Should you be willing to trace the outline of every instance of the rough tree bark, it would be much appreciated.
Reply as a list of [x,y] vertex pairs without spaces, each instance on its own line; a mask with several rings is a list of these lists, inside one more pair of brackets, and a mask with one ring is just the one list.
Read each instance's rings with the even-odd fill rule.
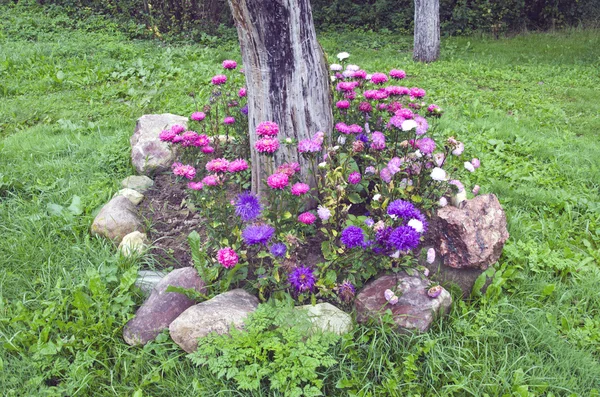
[[415,0],[414,35],[414,48],[413,57],[415,61],[426,62],[432,62],[438,59],[440,50],[440,33],[439,10],[439,0]]
[[[332,129],[333,121],[328,71],[323,52],[317,41],[309,0],[228,0],[238,32],[247,85],[249,126],[252,166],[252,191],[259,194],[264,190],[263,180],[268,176],[269,165],[262,161],[253,146],[257,139],[255,128],[261,121],[275,121],[280,127],[279,137],[281,142],[288,136],[296,141],[309,138],[319,131],[325,132],[327,142]],[[281,145],[274,157],[274,167],[293,160],[301,165],[303,179],[314,186],[314,181],[308,178],[310,165],[298,153],[295,145]]]

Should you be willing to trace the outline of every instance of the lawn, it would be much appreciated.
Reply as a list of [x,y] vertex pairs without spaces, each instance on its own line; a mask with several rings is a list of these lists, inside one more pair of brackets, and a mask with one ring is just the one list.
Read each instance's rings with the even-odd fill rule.
[[[406,69],[409,85],[421,87],[446,111],[441,126],[444,131],[466,141],[483,165],[469,182],[497,195],[507,213],[510,236],[487,293],[462,303],[455,290],[452,312],[425,335],[398,336],[385,325],[359,326],[330,350],[337,364],[322,373],[324,395],[391,396],[420,395],[597,395],[600,388],[600,130],[600,30],[571,30],[552,33],[532,33],[496,40],[486,37],[447,38],[442,41],[441,60],[428,66],[411,62],[411,37],[369,33],[322,33],[319,40],[330,58],[341,50],[351,53],[351,61],[370,71],[387,71],[396,67]],[[143,298],[132,286],[138,268],[154,265],[152,257],[137,261],[116,258],[114,246],[88,235],[89,226],[99,208],[119,189],[119,181],[133,172],[129,159],[128,141],[138,117],[149,113],[189,114],[194,109],[190,91],[206,99],[210,79],[223,59],[241,59],[235,43],[222,43],[218,48],[130,40],[111,22],[97,17],[75,22],[59,11],[0,5],[0,387],[6,396],[137,396],[251,395],[235,389],[235,384],[194,366],[165,333],[143,348],[127,346],[121,338],[122,328]],[[271,395],[267,387],[255,395]]]

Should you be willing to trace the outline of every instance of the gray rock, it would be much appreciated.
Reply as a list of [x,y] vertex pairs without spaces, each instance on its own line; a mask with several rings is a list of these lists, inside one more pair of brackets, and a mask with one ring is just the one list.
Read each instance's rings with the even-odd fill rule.
[[148,177],[144,176],[133,175],[124,179],[121,183],[122,187],[128,189],[134,190],[140,193],[144,193],[154,185],[154,181]]
[[[371,318],[377,318],[388,309],[392,312],[393,318],[399,330],[408,330],[427,331],[431,325],[436,315],[445,313],[449,310],[452,300],[450,294],[443,287],[440,295],[435,298],[428,297],[427,291],[430,287],[430,280],[416,276],[410,276],[405,273],[399,273],[395,275],[385,275],[369,282],[357,296],[355,300],[355,306],[357,313],[357,322],[364,322]],[[398,298],[398,302],[393,305],[387,301],[384,294],[387,289],[393,290]]]
[[159,135],[162,130],[168,129],[177,124],[187,127],[188,118],[171,114],[154,114],[152,115],[144,115],[137,120],[135,131],[130,140],[132,164],[140,174],[150,175],[155,172],[169,168],[176,158],[176,152],[168,143],[160,141]]
[[135,286],[141,289],[144,294],[148,295],[152,292],[155,287],[167,274],[166,272],[150,270],[138,270],[138,276],[135,282]]
[[179,287],[189,289],[194,289],[199,292],[205,293],[205,285],[195,269],[191,267],[176,269],[163,278],[155,287],[150,296],[138,310],[135,315],[126,325],[123,332],[124,340],[130,345],[145,344],[149,341],[154,339],[160,332],[168,328],[172,321],[176,319],[179,315],[191,306],[196,303],[182,294],[173,292],[166,292],[168,286]]
[[118,248],[118,252],[125,256],[129,256],[138,255],[142,254],[148,247],[148,240],[146,234],[138,231],[135,231],[124,236]]
[[105,237],[119,243],[128,234],[142,228],[142,224],[137,214],[136,207],[125,196],[116,196],[107,203],[100,211],[94,220],[91,227],[91,233],[94,235]]
[[119,191],[116,195],[120,195],[125,197],[129,199],[132,203],[132,204],[137,205],[143,200],[144,196],[144,195],[137,191],[129,188],[124,188]]
[[441,255],[445,265],[455,268],[471,268],[486,269],[497,261],[501,255],[504,244],[509,236],[506,225],[506,216],[496,196],[492,194],[486,194],[463,202],[459,208],[449,206],[439,209],[431,227],[431,240],[435,246],[437,253]]
[[194,352],[197,348],[197,342],[199,338],[206,336],[212,332],[219,334],[228,334],[232,325],[238,329],[243,329],[245,319],[247,315],[255,311],[258,305],[258,299],[244,290],[240,289],[236,289],[216,296],[208,301],[203,302],[191,307],[182,313],[178,318],[173,321],[169,327],[171,338],[184,350],[189,353]]
[[[425,260],[421,260],[420,264],[426,267],[429,271],[429,278],[438,282],[444,286],[456,285],[462,292],[462,297],[466,298],[470,296],[473,289],[474,284],[476,280],[485,270],[474,268],[463,268],[459,269],[444,265],[442,258],[438,254],[432,264]],[[484,292],[489,280],[482,289],[482,292]],[[424,249],[426,252],[429,247],[425,247]]]
[[329,303],[319,303],[315,305],[305,305],[296,307],[296,310],[303,310],[307,311],[308,316],[314,327],[322,331],[329,331],[341,335],[351,331],[352,327],[352,321],[351,316],[333,305]]

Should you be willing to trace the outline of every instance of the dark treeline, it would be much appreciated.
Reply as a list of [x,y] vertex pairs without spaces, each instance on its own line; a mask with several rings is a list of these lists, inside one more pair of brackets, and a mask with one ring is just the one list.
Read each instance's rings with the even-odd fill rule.
[[[442,35],[460,35],[479,31],[497,34],[530,30],[546,30],[583,24],[597,26],[600,19],[600,0],[440,0]],[[200,34],[216,34],[220,27],[232,27],[232,20],[226,0],[38,0],[39,3],[65,7],[74,12],[98,12],[151,27],[159,32],[191,37]],[[312,0],[313,14],[317,28],[321,31],[343,29],[386,30],[403,33],[411,33],[413,26],[413,0]]]

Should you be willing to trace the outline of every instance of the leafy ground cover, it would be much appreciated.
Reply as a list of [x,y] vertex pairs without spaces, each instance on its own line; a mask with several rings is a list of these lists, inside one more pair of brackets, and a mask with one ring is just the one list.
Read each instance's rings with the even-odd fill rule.
[[[353,62],[370,71],[403,67],[416,86],[423,86],[446,112],[440,127],[467,139],[481,159],[482,169],[467,181],[497,194],[507,213],[511,235],[486,295],[455,304],[451,313],[425,335],[398,336],[385,324],[359,327],[333,346],[329,353],[336,362],[319,373],[325,395],[596,395],[600,377],[600,298],[597,287],[600,277],[600,212],[599,183],[600,79],[597,68],[600,58],[600,31],[594,30],[525,35],[508,39],[460,38],[444,40],[441,61],[427,66],[412,63],[409,37],[353,32],[319,37],[331,57],[341,48],[352,54]],[[234,43],[214,48],[128,40],[108,21],[98,18],[75,24],[64,15],[30,8],[0,7],[0,379],[5,395],[170,395],[252,395],[202,367],[195,367],[165,334],[143,348],[131,348],[122,341],[121,329],[142,299],[132,286],[138,266],[154,266],[151,256],[142,263],[116,258],[112,246],[89,236],[88,229],[96,210],[119,189],[118,182],[130,173],[128,141],[136,118],[145,113],[171,112],[188,115],[194,108],[190,92],[207,97],[210,77],[217,73],[222,59],[240,59]],[[267,386],[253,395],[273,395]]]

